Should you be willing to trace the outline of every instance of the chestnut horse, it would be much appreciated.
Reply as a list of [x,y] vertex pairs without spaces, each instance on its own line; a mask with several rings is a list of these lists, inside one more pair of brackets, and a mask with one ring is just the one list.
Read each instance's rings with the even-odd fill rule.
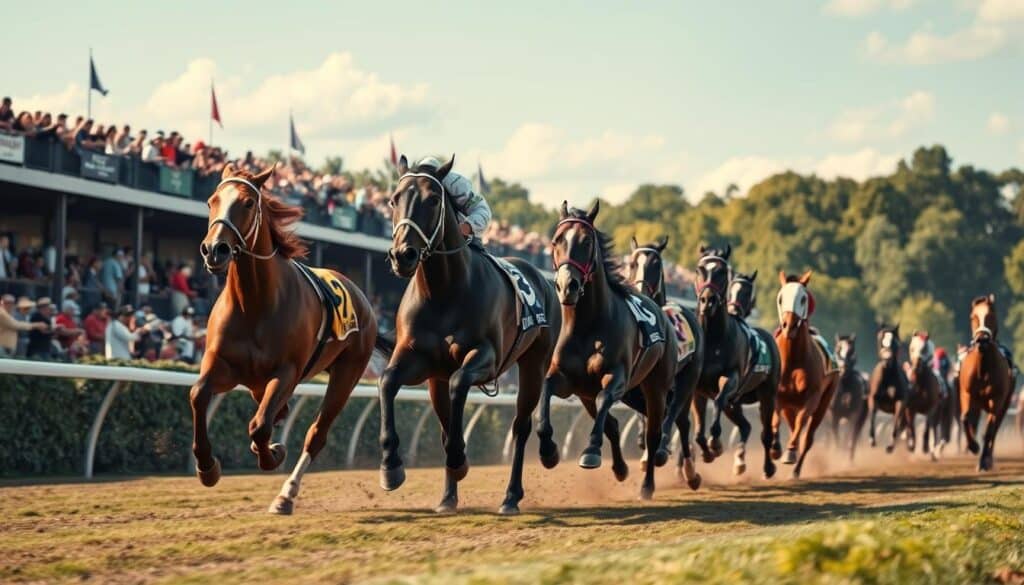
[[879,325],[876,337],[878,361],[872,371],[869,381],[868,399],[869,419],[869,443],[871,447],[876,447],[876,414],[879,410],[893,415],[892,424],[892,432],[890,442],[886,447],[886,452],[890,453],[894,450],[901,427],[900,421],[905,417],[903,413],[909,394],[909,383],[900,362],[901,343],[899,336],[899,324],[890,327],[883,324]]
[[933,461],[938,459],[928,438],[932,437],[937,446],[938,409],[941,396],[940,382],[932,369],[935,350],[927,332],[915,332],[911,339],[908,350],[910,361],[907,367],[907,373],[910,384],[910,390],[904,410],[904,416],[901,423],[907,434],[908,449],[913,453],[916,445],[916,419],[919,414],[926,418],[922,440],[922,452],[929,454]]
[[601,466],[602,435],[608,435],[613,458],[612,470],[619,482],[625,480],[629,470],[622,456],[618,424],[608,411],[621,400],[647,417],[645,474],[641,489],[641,498],[650,499],[654,492],[654,468],[667,463],[672,427],[687,398],[683,389],[673,388],[679,364],[676,338],[668,318],[650,298],[635,294],[625,281],[611,248],[611,240],[594,226],[594,221],[599,211],[599,201],[587,212],[563,205],[552,240],[552,258],[556,273],[556,288],[562,307],[562,328],[544,385],[539,424],[540,452],[543,465],[550,467],[557,463],[557,446],[551,437],[550,406],[551,397],[577,395],[594,420],[588,443],[579,460],[579,466],[590,470]]
[[354,284],[338,272],[331,272],[344,289],[336,292],[354,313],[357,325],[338,340],[325,330],[330,317],[318,291],[293,259],[305,256],[305,244],[287,228],[301,217],[301,210],[262,192],[263,184],[273,175],[273,167],[255,176],[228,164],[223,171],[222,180],[209,199],[209,228],[200,248],[206,268],[213,273],[227,272],[225,287],[213,307],[208,322],[207,345],[197,382],[189,391],[195,432],[193,447],[199,479],[207,488],[217,484],[221,474],[220,462],[213,454],[207,430],[207,410],[212,397],[241,385],[249,388],[259,406],[247,429],[261,470],[275,470],[285,459],[285,446],[270,442],[274,425],[288,413],[287,403],[297,383],[326,369],[330,375],[321,409],[307,432],[303,451],[294,470],[270,508],[272,513],[291,514],[303,475],[325,444],[329,430],[367,366],[376,341],[376,321],[370,303]]
[[853,461],[857,444],[867,418],[867,384],[863,375],[857,370],[856,333],[848,335],[837,335],[835,339],[836,360],[839,366],[839,377],[837,389],[830,409],[832,434],[836,445],[840,445],[840,434],[839,429],[841,421],[846,420],[849,427],[848,448],[849,460]]
[[471,247],[460,231],[458,215],[443,182],[454,165],[454,157],[439,168],[410,168],[404,155],[399,162],[400,179],[390,200],[394,211],[393,242],[388,254],[394,274],[410,280],[400,303],[396,321],[396,340],[387,351],[391,357],[379,381],[382,457],[380,487],[389,491],[399,488],[405,479],[394,415],[394,399],[402,386],[427,382],[432,404],[441,426],[441,438],[446,453],[445,488],[437,512],[455,512],[458,505],[458,482],[465,477],[469,469],[463,432],[463,417],[469,389],[495,380],[515,363],[519,365],[519,387],[513,428],[515,447],[511,475],[499,513],[517,515],[524,493],[522,483],[524,448],[531,429],[531,417],[539,399],[543,380],[561,326],[554,288],[535,267],[517,258],[508,260],[529,284],[544,313],[546,323],[522,332],[517,314],[528,310],[502,270],[483,252]]
[[808,452],[813,444],[816,431],[826,416],[838,383],[838,369],[832,369],[831,359],[811,331],[809,319],[813,312],[813,299],[807,287],[812,275],[809,271],[799,277],[780,272],[780,289],[777,300],[780,328],[775,336],[782,362],[782,372],[776,403],[776,415],[773,420],[773,428],[776,438],[773,455],[781,455],[781,446],[778,431],[781,417],[785,419],[791,431],[784,463],[795,464],[793,471],[794,479],[799,477]]
[[[962,425],[967,439],[967,446],[971,453],[979,454],[978,471],[992,470],[993,465],[993,452],[996,435],[1011,402],[1013,390],[1011,365],[998,344],[998,324],[994,293],[984,297],[979,297],[973,300],[970,319],[972,342],[962,360],[959,376],[959,387]],[[979,420],[982,410],[988,413],[985,434],[980,449],[977,438]]]

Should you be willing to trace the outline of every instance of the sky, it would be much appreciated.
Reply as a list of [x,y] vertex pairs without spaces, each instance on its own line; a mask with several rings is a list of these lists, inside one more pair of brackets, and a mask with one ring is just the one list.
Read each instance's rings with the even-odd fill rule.
[[349,169],[380,166],[389,154],[389,137],[411,158],[429,154],[456,154],[456,170],[471,176],[479,164],[487,176],[523,182],[535,200],[552,207],[564,200],[583,205],[596,195],[618,202],[645,181],[681,184],[691,200],[735,182],[742,192],[761,179],[786,169],[859,179],[888,172],[917,146],[943,143],[956,163],[999,170],[1024,164],[1024,0],[868,0],[561,2],[274,2],[35,2],[8,5],[18,24],[5,29],[6,50],[0,53],[0,93],[15,97],[15,108],[85,113],[90,47],[108,96],[93,95],[93,116],[99,123],[129,123],[135,128],[179,130],[190,140],[208,140],[210,81],[215,83],[224,129],[214,127],[213,140],[237,154],[286,147],[291,110],[311,164],[339,154]]

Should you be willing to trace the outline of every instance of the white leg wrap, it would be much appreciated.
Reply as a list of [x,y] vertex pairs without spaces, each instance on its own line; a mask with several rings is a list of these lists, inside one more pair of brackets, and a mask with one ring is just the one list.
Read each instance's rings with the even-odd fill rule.
[[312,459],[308,452],[304,451],[301,456],[289,478],[283,484],[280,494],[284,498],[293,499],[298,496],[301,480],[311,463]]

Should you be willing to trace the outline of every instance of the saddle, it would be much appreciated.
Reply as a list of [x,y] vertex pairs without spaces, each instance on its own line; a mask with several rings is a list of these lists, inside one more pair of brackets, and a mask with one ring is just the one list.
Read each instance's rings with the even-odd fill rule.
[[301,275],[310,283],[317,295],[323,308],[323,315],[317,335],[317,345],[300,378],[304,380],[319,358],[326,343],[332,339],[343,340],[353,333],[359,331],[358,318],[352,305],[351,298],[343,283],[331,271],[321,268],[312,268],[292,259],[293,264]]

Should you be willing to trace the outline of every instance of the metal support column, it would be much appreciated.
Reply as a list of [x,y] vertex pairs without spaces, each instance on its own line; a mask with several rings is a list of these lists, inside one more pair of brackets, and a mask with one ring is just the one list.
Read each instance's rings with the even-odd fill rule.
[[324,245],[321,241],[314,242],[314,259],[313,257],[314,266],[319,267],[323,267],[323,257]]
[[51,296],[54,302],[60,307],[63,301],[61,294],[64,284],[64,271],[67,242],[67,211],[68,195],[62,192],[58,194],[57,207],[55,214],[55,224],[53,245],[56,253],[53,275],[53,292]]
[[128,382],[122,381],[115,381],[111,385],[102,402],[92,423],[87,439],[85,457],[84,478],[91,479],[93,475],[95,456],[99,435],[103,425],[105,418],[118,394]]
[[356,422],[348,447],[346,459],[346,468],[353,468],[356,451],[362,430],[369,416],[378,405],[379,400],[375,398],[370,400],[361,413]]
[[367,298],[372,300],[374,292],[373,286],[372,269],[373,265],[372,260],[372,253],[368,251],[365,254],[365,264],[364,268],[365,274],[365,281],[363,289]]
[[142,301],[139,289],[138,273],[141,262],[143,241],[144,211],[142,207],[137,207],[134,222],[133,259],[133,268],[134,274],[126,275],[126,279],[131,278],[134,283],[134,287],[131,298],[131,304],[136,308],[140,306]]

